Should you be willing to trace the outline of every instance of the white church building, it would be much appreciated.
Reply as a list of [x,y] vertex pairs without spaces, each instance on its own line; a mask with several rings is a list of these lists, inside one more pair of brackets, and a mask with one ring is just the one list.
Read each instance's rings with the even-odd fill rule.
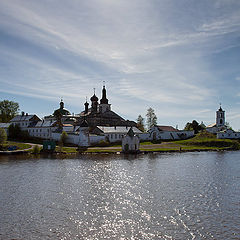
[[206,127],[206,131],[210,132],[211,133],[216,134],[218,139],[239,139],[240,137],[240,132],[235,132],[234,130],[230,129],[226,126],[225,117],[225,112],[222,108],[221,105],[220,107],[216,112],[216,123],[210,125]]

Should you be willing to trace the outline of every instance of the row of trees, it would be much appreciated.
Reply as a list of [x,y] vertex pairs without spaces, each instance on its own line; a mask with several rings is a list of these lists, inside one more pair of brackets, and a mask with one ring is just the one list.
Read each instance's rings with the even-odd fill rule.
[[[152,109],[151,107],[147,109],[146,118],[146,122],[147,130],[148,130],[153,126],[157,124],[157,117],[154,111],[154,109]],[[146,130],[145,127],[145,120],[140,114],[137,119],[137,126],[140,130],[144,131]]]
[[[145,127],[145,119],[140,115],[138,116],[137,121],[137,127],[141,130],[143,131],[148,130],[153,126],[157,124],[157,118],[155,112],[153,111],[155,110],[150,107],[151,108],[147,109],[146,118],[146,122],[147,130]],[[191,123],[189,122],[186,124],[184,130],[194,130],[194,132],[195,134],[205,129],[206,127],[202,121],[200,125],[196,120],[193,120]]]

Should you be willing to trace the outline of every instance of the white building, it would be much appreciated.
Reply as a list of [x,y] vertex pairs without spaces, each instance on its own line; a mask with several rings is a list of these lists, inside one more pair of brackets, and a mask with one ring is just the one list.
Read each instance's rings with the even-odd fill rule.
[[216,134],[218,132],[226,130],[227,128],[225,124],[225,111],[222,110],[221,105],[218,111],[216,111],[216,123],[209,125],[206,127],[206,131],[208,131],[208,132]]
[[194,131],[179,130],[174,128],[171,126],[164,126],[154,125],[149,131],[149,140],[177,140],[186,139],[194,136]]
[[[101,126],[97,126],[93,131],[94,134],[105,136],[107,140],[111,143],[118,142],[122,141],[123,137],[128,133],[131,128],[131,127],[126,126],[119,126],[111,127]],[[133,130],[136,135],[141,135],[142,133],[142,131],[135,127],[132,127],[132,130]]]
[[14,118],[10,120],[10,123],[14,125],[14,126],[18,125],[21,129],[22,130],[27,130],[29,126],[33,124],[33,123],[37,123],[38,121],[42,121],[41,120],[38,116],[34,114],[35,115],[30,115],[27,113],[22,112],[21,115],[18,115],[14,117]]
[[226,129],[228,130],[221,131],[217,133],[217,138],[220,139],[239,139],[240,137],[240,132],[236,132],[231,129]]
[[139,150],[140,140],[138,136],[134,133],[132,126],[124,137],[123,136],[122,143],[122,151],[126,153],[131,153],[132,151],[132,153],[140,151]]

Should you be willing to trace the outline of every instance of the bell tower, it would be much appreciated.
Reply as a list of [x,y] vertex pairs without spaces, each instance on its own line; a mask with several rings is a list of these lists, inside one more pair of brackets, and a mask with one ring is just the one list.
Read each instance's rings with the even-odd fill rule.
[[216,126],[218,127],[225,126],[225,111],[222,110],[221,105],[220,103],[220,107],[218,111],[216,111]]
[[99,112],[103,113],[111,110],[111,104],[108,104],[108,100],[106,95],[105,80],[103,83],[102,95],[102,99],[101,97],[99,108]]

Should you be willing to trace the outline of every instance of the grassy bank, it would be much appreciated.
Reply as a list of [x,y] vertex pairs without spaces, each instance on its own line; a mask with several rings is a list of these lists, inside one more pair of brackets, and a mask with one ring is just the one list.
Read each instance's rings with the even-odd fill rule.
[[23,150],[31,148],[31,145],[29,144],[17,142],[12,141],[8,141],[6,142],[2,145],[0,147],[0,151],[8,151],[9,148],[12,148],[16,150]]
[[[203,132],[198,134],[193,138],[185,140],[173,141],[168,141],[159,143],[145,142],[140,143],[140,151],[145,152],[160,152],[193,151],[207,151],[230,150],[240,150],[240,140],[221,139],[217,139],[215,135],[205,132]],[[114,153],[121,152],[121,145],[117,144],[116,145],[96,147],[91,147],[84,149],[79,149],[76,147],[65,146],[61,148],[58,145],[56,148],[56,152],[61,153],[67,154],[86,153]],[[14,142],[9,141],[4,145],[4,149],[8,149],[9,146],[16,146],[18,150],[22,150],[31,148],[30,144]],[[27,151],[33,152],[33,149]]]
[[197,134],[194,138],[186,140],[178,141],[174,142],[186,147],[203,148],[209,148],[219,150],[225,150],[229,149],[236,150],[240,150],[240,143],[238,140],[222,139],[217,139],[215,135],[210,133],[204,132]]

